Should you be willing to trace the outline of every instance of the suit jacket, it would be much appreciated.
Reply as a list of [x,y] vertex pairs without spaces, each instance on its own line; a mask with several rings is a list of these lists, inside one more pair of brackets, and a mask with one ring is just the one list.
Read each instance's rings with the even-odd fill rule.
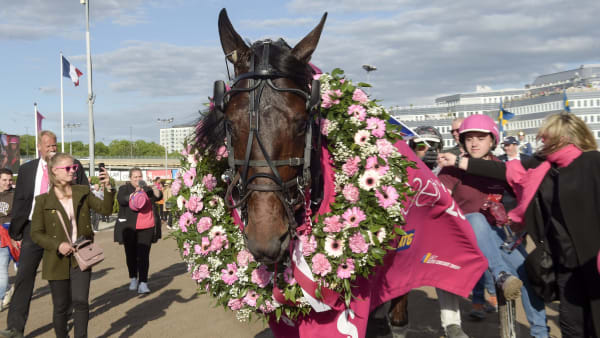
[[[77,266],[77,262],[73,255],[64,256],[58,252],[59,245],[63,242],[69,242],[58,214],[61,214],[70,236],[72,232],[72,226],[62,205],[58,199],[53,188],[48,193],[36,196],[36,203],[31,223],[31,236],[33,241],[44,249],[42,268],[42,278],[48,280],[60,280],[69,279],[70,273],[70,266]],[[94,234],[91,227],[90,208],[104,215],[111,215],[115,192],[105,190],[103,200],[96,197],[90,190],[89,185],[72,185],[72,197],[77,226],[78,237],[84,237],[88,239],[93,239]],[[70,239],[74,242],[78,239]]]
[[[15,192],[13,206],[13,215],[9,229],[9,234],[11,238],[18,241],[23,239],[25,229],[29,222],[29,218],[32,208],[35,186],[35,179],[39,162],[39,158],[26,163],[20,167]],[[83,170],[81,163],[77,160],[73,161],[80,166],[76,173],[75,184],[84,185],[89,186],[89,182]]]
[[[528,161],[531,157],[532,156],[522,153],[520,153],[520,159],[522,163]],[[507,162],[508,160],[508,158],[507,154],[503,154],[499,156],[498,155],[498,160],[499,159],[503,162]]]
[[[117,201],[119,204],[119,211],[114,230],[114,241],[123,244],[123,231],[135,231],[136,229],[137,218],[138,212],[131,210],[129,206],[129,196],[136,190],[131,183],[127,183],[119,188],[117,196]],[[156,202],[162,199],[163,196],[161,191],[158,197],[154,196],[153,190],[150,190],[146,192],[149,199],[152,204],[155,225],[154,230],[153,242],[155,242],[161,238],[161,220],[159,216],[159,208]]]

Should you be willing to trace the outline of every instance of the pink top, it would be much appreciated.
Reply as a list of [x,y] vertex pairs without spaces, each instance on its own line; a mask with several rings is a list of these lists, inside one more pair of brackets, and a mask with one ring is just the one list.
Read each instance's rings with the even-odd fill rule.
[[60,201],[60,202],[64,209],[71,223],[72,227],[71,241],[73,242],[77,241],[77,226],[76,219],[74,213],[73,203],[72,198],[70,198],[65,201],[61,200]]
[[136,229],[146,229],[154,227],[154,216],[152,208],[152,204],[146,193],[143,191],[139,191],[132,194],[129,201],[129,205],[132,210],[138,212],[136,224]]

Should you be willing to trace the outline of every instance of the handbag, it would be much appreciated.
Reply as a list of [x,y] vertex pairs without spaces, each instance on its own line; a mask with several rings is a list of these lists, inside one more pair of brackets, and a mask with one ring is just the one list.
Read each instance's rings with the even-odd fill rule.
[[[559,291],[556,273],[553,259],[546,239],[551,220],[551,215],[548,211],[540,193],[538,191],[537,201],[536,205],[542,216],[546,216],[543,229],[541,224],[537,223],[537,235],[538,240],[534,241],[536,247],[533,251],[529,253],[524,262],[525,269],[531,286],[535,293],[547,303],[559,299]],[[556,193],[557,182],[554,180],[554,198],[557,198]]]
[[504,205],[500,201],[502,195],[493,194],[489,194],[486,201],[484,203],[481,208],[481,213],[485,216],[487,220],[490,225],[495,225],[499,227],[503,227],[509,223],[509,219],[506,212]]
[[95,243],[90,240],[84,240],[73,243],[69,235],[67,228],[60,212],[58,212],[58,215],[68,240],[74,249],[73,255],[75,258],[81,271],[84,271],[101,262],[104,260],[104,254],[102,249],[99,245]]

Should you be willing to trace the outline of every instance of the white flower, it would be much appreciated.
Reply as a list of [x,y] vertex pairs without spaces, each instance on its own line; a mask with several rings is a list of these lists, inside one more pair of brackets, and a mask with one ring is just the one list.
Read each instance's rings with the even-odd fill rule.
[[187,157],[188,162],[190,163],[191,167],[196,167],[197,165],[197,161],[194,155],[195,154],[189,154]]
[[332,236],[329,236],[326,238],[325,245],[326,254],[332,257],[339,257],[343,254],[344,248],[344,242],[341,240],[339,240]]
[[185,198],[181,195],[180,194],[177,198],[177,205],[179,210],[183,209],[184,205]]
[[350,121],[353,125],[357,126],[361,126],[359,125],[363,124],[363,121],[359,120],[357,117],[353,116],[350,117]]
[[209,238],[212,240],[215,236],[220,235],[225,235],[225,231],[223,227],[221,226],[214,226],[211,229],[210,233],[209,231]]
[[354,137],[354,142],[360,146],[364,145],[364,144],[368,143],[369,140],[371,135],[369,131],[367,130],[361,130],[357,132]]
[[384,108],[376,105],[373,105],[367,109],[367,113],[368,115],[377,116],[382,114],[385,110]]
[[385,228],[386,227],[381,227],[377,232],[373,234],[373,233],[369,231],[368,236],[369,234],[369,240],[371,244],[374,244],[373,237],[373,235],[375,235],[380,243],[382,243],[385,239],[387,234]]
[[379,187],[380,181],[380,177],[378,171],[374,169],[367,169],[359,178],[359,184],[360,188],[366,191],[369,191],[375,188]]

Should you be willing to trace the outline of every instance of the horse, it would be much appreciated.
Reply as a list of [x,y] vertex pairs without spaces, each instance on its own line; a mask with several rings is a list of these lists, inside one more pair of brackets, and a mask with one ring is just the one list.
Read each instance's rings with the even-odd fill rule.
[[197,134],[197,144],[203,144],[207,149],[220,147],[227,138],[230,181],[226,201],[237,199],[228,207],[239,207],[244,225],[243,234],[248,249],[258,261],[269,264],[277,263],[284,257],[294,232],[306,209],[305,192],[310,184],[316,182],[311,175],[311,155],[315,152],[314,141],[319,133],[315,113],[320,101],[319,82],[312,79],[313,73],[309,61],[317,46],[327,16],[326,12],[316,27],[292,48],[282,38],[276,41],[262,40],[248,46],[233,27],[224,8],[220,13],[218,23],[221,44],[227,60],[233,64],[235,77],[231,90],[226,92],[223,81],[216,81],[214,97],[215,108],[203,119]]

